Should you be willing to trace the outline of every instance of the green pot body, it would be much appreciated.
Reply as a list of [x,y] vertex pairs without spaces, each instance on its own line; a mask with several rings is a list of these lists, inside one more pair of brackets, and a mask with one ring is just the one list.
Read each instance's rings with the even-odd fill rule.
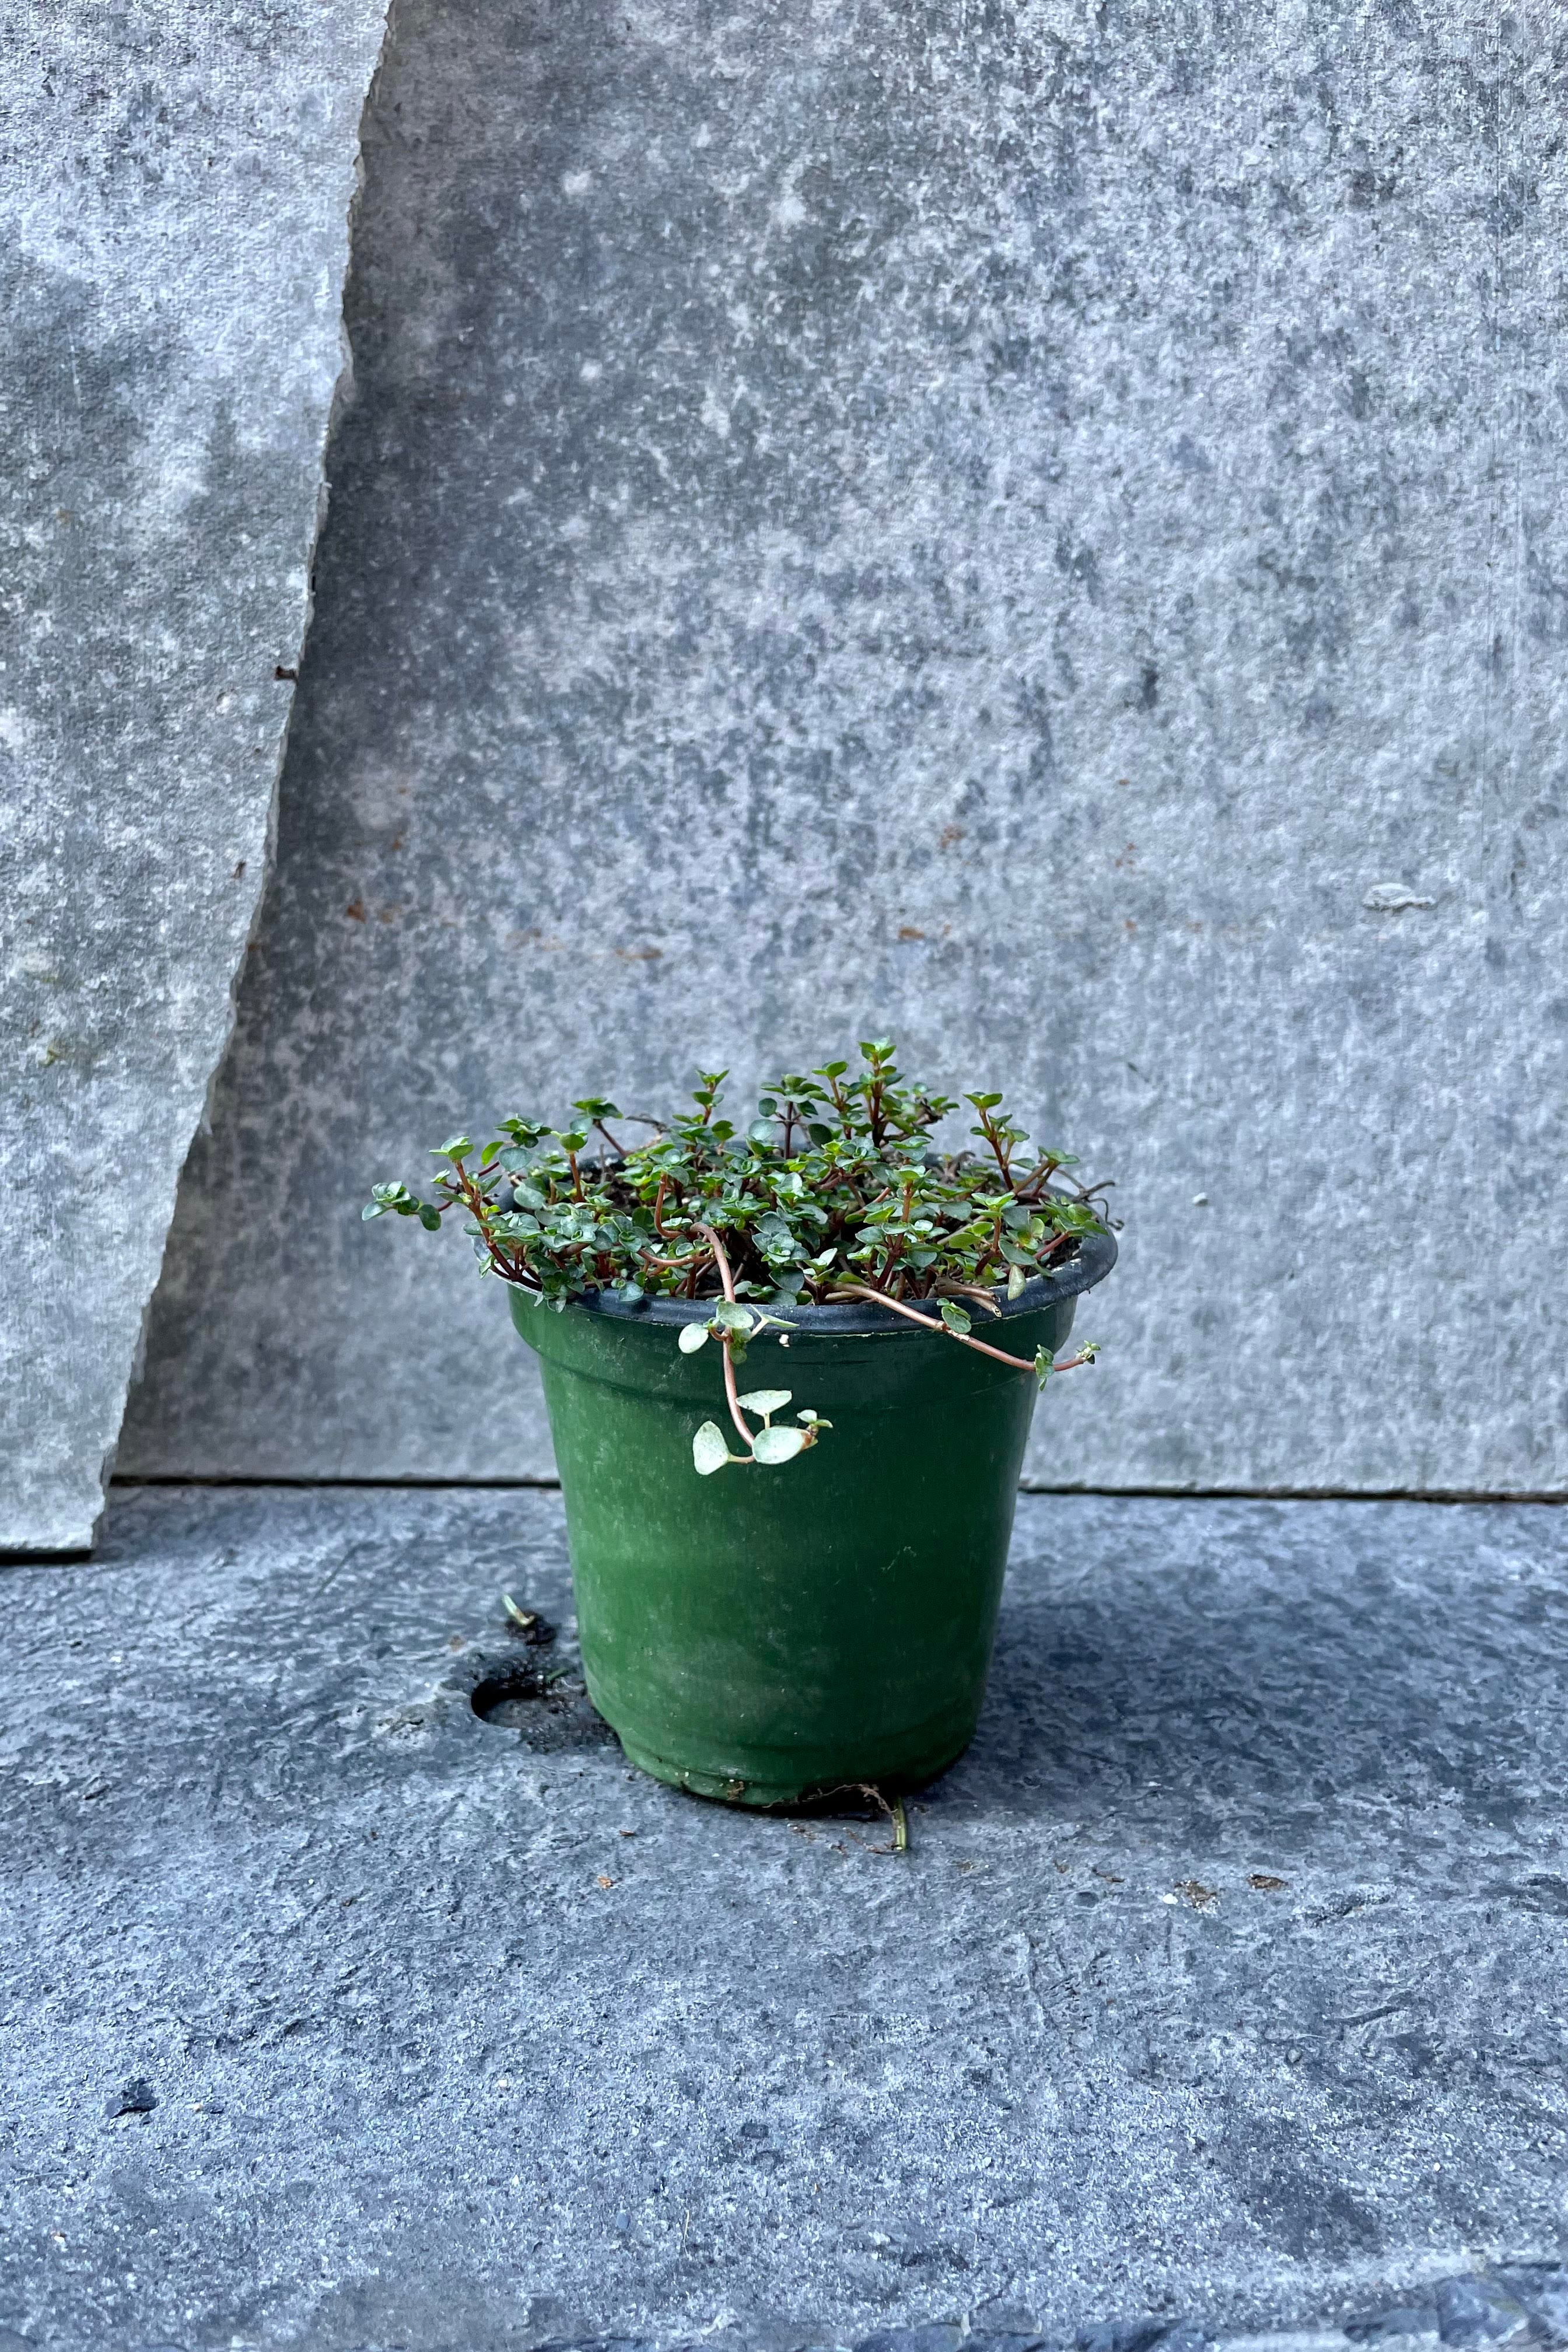
[[[952,1340],[871,1310],[877,1328],[843,1329],[847,1310],[822,1310],[752,1340],[738,1370],[739,1388],[792,1391],[781,1423],[808,1405],[835,1424],[812,1448],[780,1466],[737,1464],[703,1477],[693,1468],[692,1437],[705,1420],[729,1430],[719,1343],[680,1353],[679,1322],[708,1312],[661,1302],[639,1314],[586,1300],[553,1311],[516,1289],[509,1295],[518,1332],[539,1353],[565,1510],[588,1694],[636,1765],[692,1792],[755,1807],[792,1803],[847,1783],[905,1789],[930,1780],[962,1754],[974,1730],[989,1665],[1023,1456],[1037,1393],[1037,1381]],[[1077,1304],[1036,1284],[1002,1323],[976,1316],[976,1328],[1017,1356],[1064,1347]]]

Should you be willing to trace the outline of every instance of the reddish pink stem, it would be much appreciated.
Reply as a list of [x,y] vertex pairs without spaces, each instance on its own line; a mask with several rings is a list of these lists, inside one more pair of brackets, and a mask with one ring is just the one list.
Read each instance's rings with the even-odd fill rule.
[[[735,1372],[731,1354],[731,1335],[726,1329],[721,1339],[726,1394],[731,1420],[750,1453],[752,1434],[740,1407]],[[732,1304],[737,1303],[732,1275],[725,1250],[716,1232],[706,1224],[699,1223],[696,1230],[706,1238],[712,1251],[726,1300]]]
[[[969,1335],[954,1331],[944,1322],[931,1318],[891,1297],[864,1286],[849,1285],[845,1286],[859,1297],[886,1307],[919,1324],[927,1330],[940,1332],[1014,1369],[1035,1374],[1037,1368],[1033,1361],[1011,1355]],[[1053,1366],[1053,1373],[1077,1368],[1090,1359],[1081,1355]]]

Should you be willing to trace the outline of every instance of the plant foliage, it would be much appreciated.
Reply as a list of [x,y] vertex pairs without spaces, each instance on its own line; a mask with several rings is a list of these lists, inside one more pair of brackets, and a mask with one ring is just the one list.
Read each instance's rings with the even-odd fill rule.
[[[665,1124],[626,1118],[610,1100],[583,1097],[566,1128],[512,1117],[481,1147],[458,1134],[433,1154],[444,1163],[426,1198],[402,1183],[377,1184],[363,1216],[412,1215],[431,1230],[462,1212],[483,1268],[559,1306],[574,1294],[616,1288],[626,1297],[719,1297],[724,1289],[709,1231],[722,1236],[737,1297],[776,1306],[829,1302],[870,1289],[900,1301],[963,1296],[1005,1285],[1016,1297],[1025,1282],[1070,1254],[1079,1234],[1104,1229],[1092,1189],[1071,1183],[1072,1160],[1057,1151],[1034,1151],[995,1093],[971,1094],[973,1144],[949,1154],[934,1150],[931,1132],[959,1104],[900,1077],[889,1042],[865,1043],[858,1073],[841,1061],[783,1076],[764,1092],[743,1131],[720,1114],[723,1072],[702,1074],[691,1110]],[[650,1139],[629,1142],[616,1129],[656,1125]]]
[[[858,1071],[842,1060],[783,1076],[760,1096],[756,1115],[742,1130],[721,1113],[723,1072],[701,1074],[690,1109],[666,1123],[622,1113],[611,1100],[591,1097],[574,1102],[575,1120],[562,1129],[512,1117],[482,1146],[455,1135],[433,1153],[442,1163],[426,1197],[398,1181],[375,1185],[364,1218],[397,1213],[435,1231],[455,1212],[463,1216],[482,1269],[559,1308],[574,1296],[615,1290],[630,1302],[650,1296],[716,1301],[711,1318],[682,1328],[677,1344],[689,1353],[714,1338],[721,1347],[731,1422],[747,1452],[734,1456],[716,1423],[703,1423],[693,1450],[703,1475],[739,1459],[780,1464],[808,1449],[827,1423],[807,1410],[782,1427],[770,1417],[791,1401],[784,1391],[737,1395],[733,1376],[749,1339],[779,1318],[768,1309],[870,1297],[1039,1378],[1068,1368],[1042,1349],[1031,1364],[973,1336],[973,1309],[998,1313],[997,1289],[1016,1299],[1028,1281],[1066,1263],[1085,1234],[1105,1230],[1096,1186],[1077,1183],[1068,1156],[1033,1148],[995,1092],[964,1096],[976,1117],[962,1150],[939,1150],[932,1132],[960,1104],[901,1077],[889,1040],[865,1042]],[[653,1127],[647,1140],[626,1140],[626,1126]]]

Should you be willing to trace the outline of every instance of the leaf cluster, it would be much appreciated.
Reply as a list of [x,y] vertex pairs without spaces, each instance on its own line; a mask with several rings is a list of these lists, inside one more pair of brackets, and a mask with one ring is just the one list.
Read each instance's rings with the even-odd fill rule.
[[[777,1306],[828,1302],[869,1289],[902,1301],[973,1297],[989,1307],[999,1285],[1016,1297],[1029,1278],[1070,1258],[1080,1235],[1104,1229],[1098,1186],[1079,1185],[1063,1153],[1036,1150],[994,1092],[969,1093],[971,1142],[956,1152],[937,1150],[932,1132],[960,1104],[900,1076],[889,1040],[862,1044],[858,1069],[842,1060],[783,1076],[761,1095],[753,1118],[740,1128],[721,1113],[724,1072],[702,1073],[689,1109],[667,1122],[631,1117],[603,1097],[582,1097],[563,1128],[512,1117],[482,1146],[454,1135],[433,1154],[444,1163],[426,1196],[399,1182],[376,1185],[363,1216],[408,1215],[433,1231],[457,1212],[485,1270],[557,1306],[584,1292],[710,1299],[722,1288],[715,1255],[700,1226],[722,1235],[737,1297]],[[647,1139],[627,1139],[634,1125],[655,1129]]]

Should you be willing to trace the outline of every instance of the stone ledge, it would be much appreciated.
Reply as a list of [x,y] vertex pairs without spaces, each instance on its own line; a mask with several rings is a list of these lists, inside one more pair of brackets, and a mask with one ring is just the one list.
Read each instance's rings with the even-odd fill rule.
[[[1568,2142],[1568,1764],[1560,1727],[1568,1622],[1568,1517],[1549,1507],[1024,1497],[990,1700],[974,1748],[912,1811],[913,1852],[893,1857],[869,1821],[754,1819],[680,1797],[633,1773],[572,1689],[572,1621],[559,1496],[545,1491],[116,1488],[100,1559],[0,1574],[0,1882],[7,1888],[0,2117],[10,2226],[0,2252],[0,2347],[311,2347],[311,2352],[524,2352],[549,2344],[938,2352],[1185,2352],[1188,2347],[1563,2341],[1563,2152]],[[503,1590],[552,1619],[562,1679],[476,1716],[470,1694],[497,1662],[542,1654],[507,1633]]]

